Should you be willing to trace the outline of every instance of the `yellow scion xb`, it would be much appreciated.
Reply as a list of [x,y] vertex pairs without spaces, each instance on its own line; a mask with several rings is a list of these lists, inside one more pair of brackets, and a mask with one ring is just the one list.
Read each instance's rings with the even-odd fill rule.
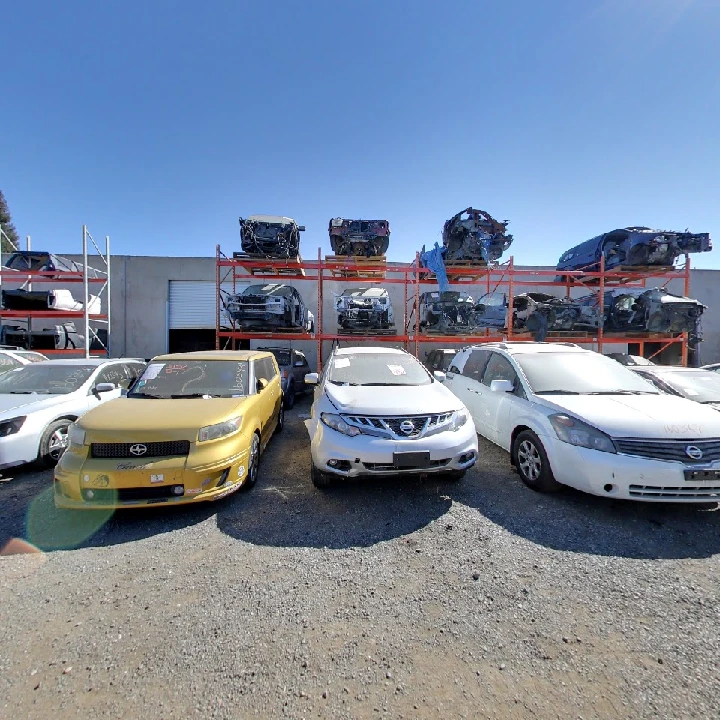
[[272,435],[283,429],[284,419],[280,374],[274,357],[270,352],[250,351],[208,351],[158,356],[151,361],[126,396],[103,404],[85,414],[70,427],[68,447],[55,469],[54,482],[55,506],[68,509],[107,509],[164,504],[182,504],[219,499],[239,489],[249,489],[256,484],[260,456]]

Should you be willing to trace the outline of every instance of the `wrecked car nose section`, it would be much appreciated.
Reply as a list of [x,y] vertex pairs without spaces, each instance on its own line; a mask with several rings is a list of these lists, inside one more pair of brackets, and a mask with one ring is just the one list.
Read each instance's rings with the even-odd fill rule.
[[330,220],[328,229],[331,248],[336,255],[373,257],[385,255],[389,246],[390,229],[388,220],[350,220],[337,217]]
[[512,235],[507,233],[508,221],[500,222],[496,220],[486,212],[472,208],[467,208],[445,222],[442,233],[445,261],[452,262],[467,260],[486,264],[497,261],[510,246],[513,240]]
[[300,234],[304,227],[298,226],[294,220],[285,217],[265,215],[255,215],[244,219],[239,217],[242,250],[249,255],[267,258],[274,258],[293,259],[299,256]]
[[420,327],[426,331],[450,334],[464,332],[466,333],[477,327],[477,317],[475,312],[473,299],[467,293],[450,291],[444,292],[424,292],[420,297]]

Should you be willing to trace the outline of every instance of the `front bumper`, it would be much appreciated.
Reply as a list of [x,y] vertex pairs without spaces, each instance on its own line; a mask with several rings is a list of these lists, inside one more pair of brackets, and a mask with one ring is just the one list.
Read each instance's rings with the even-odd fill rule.
[[33,428],[29,417],[19,432],[5,437],[0,437],[0,470],[21,465],[35,461],[38,457],[42,428]]
[[[407,474],[429,474],[465,470],[473,466],[478,458],[478,443],[474,425],[469,419],[457,432],[449,431],[418,439],[396,440],[363,435],[350,437],[331,429],[318,420],[312,437],[311,452],[313,462],[319,470],[341,477],[380,476]],[[427,468],[394,469],[392,454],[402,452],[422,452],[429,451],[431,466]],[[339,470],[327,464],[331,460],[343,462],[346,469]]]
[[[126,459],[104,459],[82,458],[67,452],[54,472],[54,500],[57,508],[90,510],[165,505],[179,505],[218,500],[238,490],[247,479],[249,446],[235,455],[201,466],[191,466],[187,457],[153,459],[145,463]],[[181,494],[175,494],[175,488],[182,488]]]
[[556,481],[591,494],[607,497],[648,502],[695,503],[720,502],[720,480],[697,481],[685,481],[684,470],[720,469],[720,462],[707,466],[676,463],[602,452],[574,446],[546,436],[543,441]]

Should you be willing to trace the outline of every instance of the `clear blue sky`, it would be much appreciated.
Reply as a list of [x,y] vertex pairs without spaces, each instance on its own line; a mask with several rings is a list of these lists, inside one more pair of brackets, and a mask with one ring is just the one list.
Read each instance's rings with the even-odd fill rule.
[[563,250],[600,232],[629,224],[712,232],[718,250],[693,257],[696,267],[720,267],[720,3],[716,0],[434,0],[220,1],[150,0],[121,2],[25,0],[3,4],[0,181],[20,235],[32,234],[34,248],[78,252],[83,222],[97,238],[110,234],[115,254],[212,255],[218,241],[226,252],[239,248],[238,216],[256,213],[287,214],[308,227],[301,245],[305,257],[328,251],[327,226],[330,216],[388,218],[392,227],[390,259],[410,261],[416,248],[439,240],[444,220],[471,204],[509,221],[519,263],[553,264]]

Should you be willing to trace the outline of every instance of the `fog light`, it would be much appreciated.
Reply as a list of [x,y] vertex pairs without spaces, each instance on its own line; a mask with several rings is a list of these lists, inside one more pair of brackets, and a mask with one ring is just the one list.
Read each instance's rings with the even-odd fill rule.
[[92,500],[94,497],[94,491],[90,490],[86,490],[85,495],[87,499]]
[[334,459],[330,459],[327,464],[331,467],[337,467],[338,463],[338,460]]
[[184,487],[182,485],[178,485],[173,487],[172,491],[174,495],[183,495],[184,491]]

